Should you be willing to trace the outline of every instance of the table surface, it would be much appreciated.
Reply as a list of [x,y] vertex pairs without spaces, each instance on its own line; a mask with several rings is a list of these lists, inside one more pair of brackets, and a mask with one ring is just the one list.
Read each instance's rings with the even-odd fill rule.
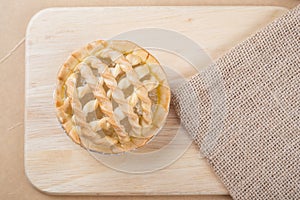
[[[0,22],[1,27],[0,30],[0,70],[2,70],[0,77],[1,82],[0,89],[1,94],[0,110],[2,114],[0,117],[0,131],[1,135],[0,140],[0,156],[1,160],[0,165],[0,199],[28,199],[32,200],[37,199],[105,199],[145,199],[146,197],[141,196],[129,197],[114,197],[110,196],[104,197],[80,196],[76,197],[72,196],[51,196],[41,193],[33,187],[27,179],[24,170],[24,125],[23,127],[24,115],[24,42],[20,42],[24,37],[27,25],[31,17],[40,10],[49,7],[89,6],[119,6],[142,5],[263,5],[270,5],[291,8],[299,4],[300,0],[288,0],[284,1],[276,0],[267,0],[263,1],[257,0],[246,0],[242,1],[234,0],[193,0],[186,2],[178,0],[147,0],[143,1],[127,0],[116,1],[104,0],[100,2],[94,0],[87,2],[83,0],[67,1],[68,0],[38,1],[31,0],[23,1],[12,0],[10,1],[0,0],[1,13]],[[146,199],[206,199],[212,200],[227,199],[232,199],[228,196],[151,196]],[[4,59],[2,58],[10,52],[10,55]],[[14,49],[13,48],[19,43],[18,47]]]

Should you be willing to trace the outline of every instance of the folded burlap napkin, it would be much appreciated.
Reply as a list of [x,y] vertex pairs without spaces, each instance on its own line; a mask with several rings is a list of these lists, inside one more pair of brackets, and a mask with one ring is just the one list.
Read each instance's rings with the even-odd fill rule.
[[177,113],[186,129],[193,137],[211,166],[227,188],[234,199],[300,199],[300,55],[300,5],[238,45],[203,71],[173,92],[173,101]]

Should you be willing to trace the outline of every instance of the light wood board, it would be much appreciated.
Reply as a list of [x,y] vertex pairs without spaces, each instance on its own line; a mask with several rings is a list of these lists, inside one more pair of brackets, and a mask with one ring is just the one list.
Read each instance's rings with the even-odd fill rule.
[[226,189],[214,174],[204,159],[200,158],[198,148],[193,144],[181,158],[167,168],[151,173],[138,175],[128,174],[115,171],[104,166],[94,159],[83,149],[72,142],[65,134],[59,125],[54,113],[54,109],[52,97],[55,86],[55,76],[60,66],[71,52],[91,41],[98,39],[108,39],[122,32],[147,27],[163,28],[177,31],[189,37],[203,47],[213,59],[221,55],[227,50],[243,40],[254,32],[285,12],[285,9],[276,7],[121,7],[99,7],[97,8],[54,8],[44,10],[35,15],[28,26],[26,38],[26,91],[25,114],[25,171],[28,178],[35,187],[42,191],[53,194],[124,195],[140,194],[149,195],[166,194],[170,195],[179,194],[228,194]]

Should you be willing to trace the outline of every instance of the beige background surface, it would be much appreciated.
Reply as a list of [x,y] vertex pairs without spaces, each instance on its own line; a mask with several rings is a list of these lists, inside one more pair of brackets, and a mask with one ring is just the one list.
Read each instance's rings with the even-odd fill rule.
[[[227,196],[180,196],[176,197],[170,196],[138,197],[83,197],[49,196],[39,192],[32,187],[26,178],[24,171],[23,154],[24,142],[23,137],[24,129],[23,125],[24,113],[24,44],[21,44],[12,54],[9,58],[0,63],[0,78],[1,82],[0,87],[1,94],[0,107],[1,114],[0,117],[0,156],[1,160],[0,165],[0,199],[183,199],[231,199]],[[277,0],[268,0],[264,1],[256,0],[247,0],[243,1],[231,0],[194,0],[190,1],[174,0],[169,1],[155,0],[136,1],[132,0],[114,1],[104,0],[100,2],[79,0],[71,1],[64,0],[60,1],[56,0],[50,1],[17,1],[13,0],[9,1],[0,0],[0,6],[1,10],[0,19],[0,59],[24,37],[27,24],[32,16],[38,11],[44,8],[62,6],[118,6],[122,5],[126,6],[131,5],[273,5],[291,8],[300,3],[300,0],[287,0],[283,1]]]

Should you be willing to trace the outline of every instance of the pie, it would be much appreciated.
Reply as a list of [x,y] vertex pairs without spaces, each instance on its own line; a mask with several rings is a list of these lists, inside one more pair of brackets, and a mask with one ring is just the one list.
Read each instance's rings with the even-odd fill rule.
[[74,142],[89,150],[108,154],[125,152],[135,149],[144,145],[157,133],[164,123],[168,113],[171,93],[166,76],[159,62],[149,53],[144,49],[129,41],[115,40],[105,41],[99,40],[93,42],[78,50],[72,53],[61,67],[57,75],[57,83],[54,95],[57,118],[67,134]]

